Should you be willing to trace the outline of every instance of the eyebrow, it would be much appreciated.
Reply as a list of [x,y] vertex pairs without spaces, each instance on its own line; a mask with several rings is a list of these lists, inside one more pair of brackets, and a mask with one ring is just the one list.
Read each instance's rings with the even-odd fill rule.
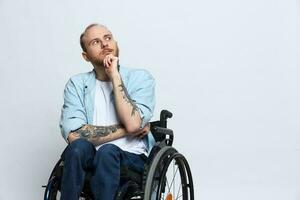
[[112,38],[112,34],[110,33],[106,34],[105,33],[104,37],[111,36]]

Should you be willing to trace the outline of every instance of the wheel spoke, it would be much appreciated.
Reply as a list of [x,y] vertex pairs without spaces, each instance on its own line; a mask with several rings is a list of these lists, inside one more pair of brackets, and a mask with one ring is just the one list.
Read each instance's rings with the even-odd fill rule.
[[[173,194],[175,194],[175,178],[177,171],[176,171],[175,175],[174,173],[175,163],[176,165],[175,161],[171,161],[173,162],[173,179],[171,183],[171,186],[173,184]],[[174,182],[174,184],[172,183]],[[177,167],[177,169],[178,169],[178,168]]]
[[177,199],[182,196],[182,193],[179,197],[179,193],[182,188],[182,184],[180,184],[180,188],[179,186],[177,194],[176,196],[176,200]]
[[180,199],[178,198],[182,197],[182,194],[175,199],[175,200]]
[[170,188],[171,188],[168,182],[168,181],[167,174],[165,178],[168,189],[168,192],[170,192]]
[[[165,200],[166,194],[167,194],[171,193],[172,194],[174,199],[172,200],[178,199],[183,196],[182,195],[180,192],[182,187],[182,184],[180,180],[179,181],[180,185],[177,186],[176,183],[177,182],[176,179],[178,179],[178,173],[179,169],[176,163],[176,160],[172,160],[171,162],[173,166],[171,167],[170,165],[169,168],[167,170],[165,177],[166,189],[168,189],[168,191],[165,190],[165,192],[161,194],[161,199]],[[178,191],[177,189],[178,186]],[[178,195],[181,194],[180,196]],[[170,181],[171,179],[171,183]],[[172,193],[171,192],[172,189]],[[176,194],[177,192],[177,196]]]
[[[175,185],[175,178],[178,171],[178,167],[177,167],[174,175],[174,170],[173,173],[173,177],[171,183],[171,187],[173,183],[174,181],[173,190],[174,194],[175,193],[175,189],[174,191]],[[174,166],[175,166],[175,165],[174,164]]]

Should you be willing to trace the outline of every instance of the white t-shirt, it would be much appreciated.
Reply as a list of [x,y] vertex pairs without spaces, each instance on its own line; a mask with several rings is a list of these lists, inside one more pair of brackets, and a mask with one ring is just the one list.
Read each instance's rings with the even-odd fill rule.
[[[95,98],[93,120],[93,125],[100,126],[107,126],[117,124],[119,124],[119,120],[116,113],[114,102],[113,91],[113,87],[111,82],[105,82],[97,80],[96,79]],[[147,149],[145,144],[143,140],[135,137],[126,136],[110,142],[108,142],[116,145],[123,150],[129,152],[137,154],[147,154]],[[105,145],[103,144],[96,147],[97,151],[100,146]]]

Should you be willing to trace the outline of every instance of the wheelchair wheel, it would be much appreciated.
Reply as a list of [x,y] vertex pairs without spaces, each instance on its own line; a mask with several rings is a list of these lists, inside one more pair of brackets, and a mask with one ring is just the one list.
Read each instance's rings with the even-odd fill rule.
[[50,178],[46,187],[46,189],[44,195],[44,200],[55,200],[60,199],[60,193],[58,187],[59,189],[59,184],[58,180],[56,176],[54,176]]
[[183,155],[177,152],[177,150],[170,146],[166,146],[159,151],[155,157],[150,167],[145,185],[144,200],[173,200],[177,199],[188,200],[194,200],[194,194],[192,177],[191,173],[190,168],[187,161]]
[[[56,177],[52,177],[49,181],[44,194],[44,200],[60,200],[61,193],[60,192],[58,184],[59,184],[58,179]],[[88,197],[81,197],[83,196],[79,197],[79,200],[92,200],[92,198]]]
[[[60,194],[59,185],[59,178],[58,178],[55,176],[54,176],[49,179],[48,184],[46,187],[46,189],[44,195],[44,200],[60,200],[61,192]],[[88,196],[83,193],[82,193],[80,197],[79,196],[79,200],[92,200],[92,198]]]
[[50,177],[46,186],[46,188],[44,194],[44,200],[55,200],[60,199],[60,191],[59,193],[60,185],[61,175],[62,173],[63,163],[61,159],[59,159],[55,165],[55,166],[52,171]]

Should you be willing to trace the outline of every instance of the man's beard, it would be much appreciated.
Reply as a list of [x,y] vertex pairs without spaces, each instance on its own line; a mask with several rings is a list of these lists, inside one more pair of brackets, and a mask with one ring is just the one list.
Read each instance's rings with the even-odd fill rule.
[[[103,60],[98,59],[94,59],[96,60],[92,63],[94,63],[98,66],[103,66]],[[119,49],[117,44],[114,52],[113,55],[113,56],[118,57],[119,57]]]
[[117,57],[119,57],[119,48],[117,44],[116,47],[116,51],[114,56]]

